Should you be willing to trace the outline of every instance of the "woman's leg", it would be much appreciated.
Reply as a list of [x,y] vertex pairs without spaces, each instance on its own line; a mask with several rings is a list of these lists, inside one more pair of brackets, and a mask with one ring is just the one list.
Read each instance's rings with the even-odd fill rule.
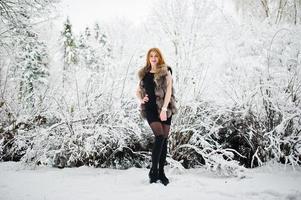
[[170,127],[170,125],[164,124],[162,123],[164,135],[164,139],[162,147],[162,150],[159,162],[159,171],[163,171],[164,166],[166,161],[167,151],[168,138]]
[[170,129],[170,125],[164,124],[162,123],[164,135],[163,145],[162,146],[162,150],[159,162],[159,168],[158,177],[164,185],[166,185],[170,182],[169,181],[164,172],[164,166],[166,161],[168,141],[168,137]]
[[164,134],[164,138],[168,138],[169,133],[170,129],[170,125],[166,124],[163,124],[162,122],[162,126]]
[[153,122],[149,123],[149,124],[155,136],[164,135],[165,133],[164,134],[163,124],[162,126],[161,122]]
[[152,154],[152,164],[151,169],[149,173],[150,183],[156,182],[158,179],[158,163],[161,155],[162,147],[164,139],[164,133],[162,124],[159,122],[153,122],[149,124],[155,136],[155,141],[153,145]]

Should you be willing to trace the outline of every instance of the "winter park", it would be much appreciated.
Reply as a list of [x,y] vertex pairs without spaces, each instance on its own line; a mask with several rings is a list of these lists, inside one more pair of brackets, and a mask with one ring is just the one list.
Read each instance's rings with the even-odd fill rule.
[[0,0],[0,186],[0,200],[89,200],[116,199],[213,200],[301,200],[301,0],[84,0]]

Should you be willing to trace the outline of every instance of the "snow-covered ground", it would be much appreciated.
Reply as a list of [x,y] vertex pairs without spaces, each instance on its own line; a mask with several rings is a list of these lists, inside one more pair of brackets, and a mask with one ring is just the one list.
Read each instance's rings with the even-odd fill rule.
[[284,168],[283,165],[274,164],[254,169],[247,169],[238,177],[220,177],[202,169],[192,169],[179,173],[179,171],[167,168],[166,172],[171,182],[168,186],[164,186],[160,183],[153,184],[149,184],[147,176],[148,170],[133,168],[126,170],[105,169],[88,167],[57,169],[58,168],[40,167],[34,169],[30,169],[19,163],[9,162],[0,162],[0,200],[99,200],[103,199],[110,200],[116,199],[117,200],[142,200],[155,199],[174,200],[205,199],[220,200],[237,199],[241,200],[278,199],[297,200],[301,199],[301,167],[294,170],[290,167]]

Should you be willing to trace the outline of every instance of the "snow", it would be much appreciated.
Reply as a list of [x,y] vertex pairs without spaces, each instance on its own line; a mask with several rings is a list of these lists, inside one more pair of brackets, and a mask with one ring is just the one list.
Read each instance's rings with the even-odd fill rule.
[[180,174],[167,166],[166,173],[170,179],[170,183],[167,187],[159,183],[153,184],[149,184],[147,174],[149,169],[131,168],[127,170],[120,170],[86,167],[60,169],[40,166],[33,168],[20,163],[10,162],[0,162],[0,200],[55,200],[59,199],[66,200],[74,200],[119,199],[128,200],[141,199],[145,200],[152,199],[176,200],[185,199],[209,199],[220,200],[237,199],[241,200],[245,199],[252,200],[264,199],[268,200],[281,199],[301,199],[301,190],[300,186],[301,178],[301,167],[294,168],[275,163],[271,163],[259,168],[245,170],[244,174],[238,177],[222,177],[214,174],[201,168],[185,170]]

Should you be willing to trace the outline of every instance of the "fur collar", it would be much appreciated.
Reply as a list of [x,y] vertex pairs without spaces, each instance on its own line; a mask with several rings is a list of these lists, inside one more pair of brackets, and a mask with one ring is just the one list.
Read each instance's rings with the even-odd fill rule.
[[[161,64],[163,65],[159,65],[158,64],[157,69],[154,76],[155,76],[155,79],[158,79],[163,76],[167,75],[168,71],[168,66],[165,64]],[[146,73],[150,71],[149,67],[143,67],[139,70],[138,75],[140,80],[142,80],[144,77]]]

